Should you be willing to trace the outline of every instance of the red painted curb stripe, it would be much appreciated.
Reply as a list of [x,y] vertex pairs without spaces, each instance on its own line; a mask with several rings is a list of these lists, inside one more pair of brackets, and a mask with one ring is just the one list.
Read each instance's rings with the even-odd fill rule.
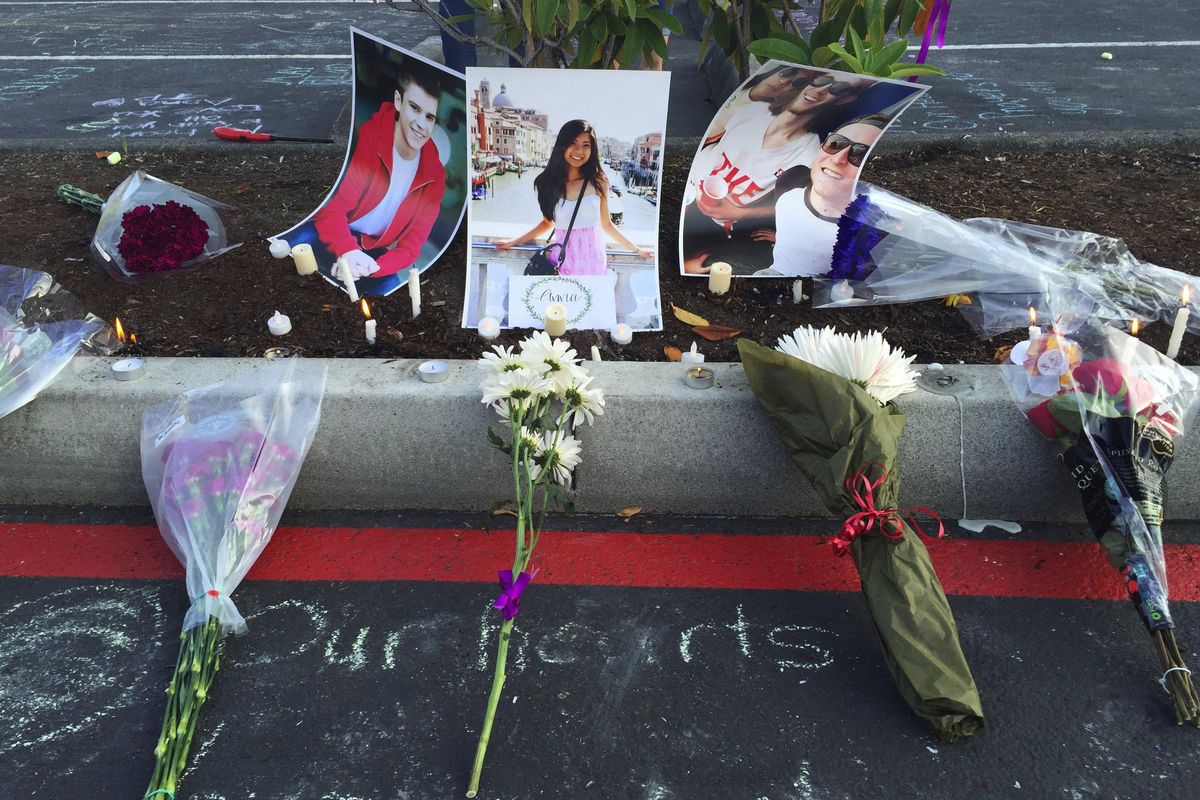
[[[833,557],[825,537],[806,535],[758,535],[548,531],[539,544],[539,583],[681,588],[823,591],[855,591],[860,587],[851,559]],[[422,528],[281,528],[248,576],[250,580],[491,582],[512,559],[512,532]],[[1095,543],[997,540],[946,540],[930,546],[934,564],[949,595],[1120,600],[1125,596],[1120,582]],[[182,577],[182,570],[153,526],[0,523],[0,575],[20,577],[63,577],[105,579],[169,579]],[[1167,554],[1171,598],[1182,601],[1200,601],[1200,545],[1168,545]]]

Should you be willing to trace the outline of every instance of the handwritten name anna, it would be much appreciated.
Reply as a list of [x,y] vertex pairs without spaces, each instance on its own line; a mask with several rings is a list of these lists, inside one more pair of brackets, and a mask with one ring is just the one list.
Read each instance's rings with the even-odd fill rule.
[[556,291],[552,289],[546,289],[541,292],[538,299],[545,302],[552,303],[577,303],[584,302],[584,299],[580,293],[574,292],[570,292]]

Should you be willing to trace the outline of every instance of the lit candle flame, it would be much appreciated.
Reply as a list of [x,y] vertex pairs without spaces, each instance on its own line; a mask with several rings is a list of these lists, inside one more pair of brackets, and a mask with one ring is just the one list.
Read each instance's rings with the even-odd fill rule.
[[1133,319],[1130,326],[1130,331],[1131,335],[1136,337],[1139,333],[1140,329],[1140,321],[1137,319]]
[[1031,306],[1029,308],[1029,317],[1031,326],[1037,324],[1037,311],[1035,307]]
[[1189,304],[1191,297],[1191,289],[1189,284],[1185,284],[1181,291],[1181,303],[1185,306]]
[[363,314],[366,319],[371,319],[372,315],[369,307],[364,297],[363,299],[360,300],[361,310]]
[[124,345],[126,342],[126,337],[122,323],[119,317],[115,317],[115,330],[117,339]]

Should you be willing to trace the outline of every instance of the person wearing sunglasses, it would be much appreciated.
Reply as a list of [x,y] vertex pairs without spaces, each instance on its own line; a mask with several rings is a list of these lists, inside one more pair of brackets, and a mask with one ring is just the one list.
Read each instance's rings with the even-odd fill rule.
[[775,228],[760,228],[752,233],[753,240],[772,243],[772,266],[753,274],[766,277],[809,277],[829,273],[839,218],[851,201],[853,188],[870,149],[892,119],[885,114],[876,114],[851,120],[827,136],[816,158],[808,168],[796,168],[781,175],[775,186]]
[[784,94],[801,88],[810,81],[814,73],[810,70],[802,67],[787,65],[775,67],[751,77],[733,94],[710,124],[704,144],[705,147],[714,144],[722,138],[732,116],[736,110],[753,102],[769,103]]

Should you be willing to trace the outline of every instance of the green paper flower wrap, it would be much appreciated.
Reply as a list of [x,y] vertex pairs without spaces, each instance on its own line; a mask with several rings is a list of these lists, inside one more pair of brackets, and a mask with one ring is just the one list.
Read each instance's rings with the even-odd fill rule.
[[[888,668],[904,701],[943,741],[952,742],[975,733],[985,724],[980,699],[960,644],[952,612],[923,542],[905,519],[901,520],[902,534],[893,539],[874,530],[856,538],[850,548]],[[906,418],[893,403],[884,406],[851,381],[785,354],[742,339],[737,344],[749,383],[794,463],[808,479],[828,511],[845,517],[859,511],[844,493],[845,478],[873,463],[881,466],[887,477],[875,491],[875,505],[882,509],[896,509],[899,492],[897,453]]]

